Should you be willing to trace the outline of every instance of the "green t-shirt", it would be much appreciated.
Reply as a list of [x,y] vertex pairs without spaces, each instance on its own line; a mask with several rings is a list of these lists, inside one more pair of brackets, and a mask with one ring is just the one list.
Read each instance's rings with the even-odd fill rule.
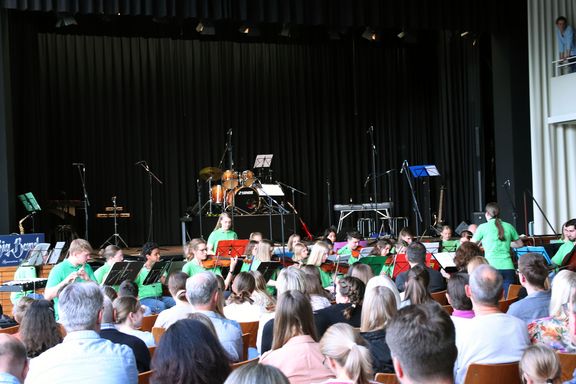
[[[358,262],[359,258],[352,256],[352,251],[347,244],[346,246],[345,246],[338,250],[337,254],[340,255],[345,256],[349,255],[348,264],[351,265],[357,262]],[[363,248],[360,246],[358,246],[355,251],[361,251],[359,250]]]
[[[253,258],[251,263],[243,263],[241,270],[241,272],[248,272],[252,270],[257,270],[261,263],[262,263],[259,259],[255,258]],[[270,295],[275,295],[276,291],[276,288],[272,286],[267,286],[267,290]],[[271,280],[275,281],[277,277],[278,273],[278,270],[275,270],[272,274],[269,280]]]
[[575,245],[574,243],[568,240],[567,239],[560,247],[556,253],[551,260],[555,265],[561,266],[565,257],[572,251]]
[[182,271],[182,272],[186,273],[190,277],[198,273],[206,271],[210,271],[218,275],[222,276],[221,270],[220,267],[209,269],[204,268],[202,265],[198,265],[194,260],[188,262],[183,266]]
[[214,253],[216,253],[217,249],[218,242],[222,240],[234,240],[238,239],[237,233],[231,230],[225,230],[219,229],[212,232],[209,236],[207,243],[211,248]]
[[[37,274],[35,266],[29,265],[20,265],[17,269],[14,275],[14,280],[26,279],[37,278]],[[16,305],[21,298],[35,291],[25,291],[21,292],[11,292],[10,299],[13,305]]]
[[162,297],[162,284],[159,282],[147,285],[143,284],[150,271],[144,266],[141,270],[137,277],[135,282],[138,286],[139,290],[139,298],[142,299],[151,297],[155,298]]
[[317,267],[319,271],[322,287],[325,288],[329,287],[333,285],[333,282],[332,275],[326,272],[319,267]]
[[442,252],[455,252],[459,246],[460,245],[460,241],[458,240],[448,240],[446,241],[442,241],[441,244]]
[[95,277],[98,284],[102,284],[105,279],[106,276],[111,269],[112,265],[108,263],[106,263],[103,265],[94,272]]
[[486,223],[479,225],[472,239],[477,242],[482,240],[482,245],[485,251],[485,256],[491,266],[500,270],[508,270],[515,269],[510,255],[510,242],[518,240],[519,237],[514,227],[508,223],[501,221],[502,226],[504,230],[504,240],[498,240],[498,231],[495,219],[491,219]]
[[[47,283],[46,287],[49,288],[56,286],[66,279],[71,273],[79,271],[83,266],[86,273],[90,279],[96,282],[96,278],[92,269],[89,264],[75,266],[67,259],[53,267],[49,274]],[[59,319],[58,310],[58,298],[56,297],[54,301],[55,316],[57,320]],[[84,282],[87,281],[81,278],[77,278],[74,282]]]

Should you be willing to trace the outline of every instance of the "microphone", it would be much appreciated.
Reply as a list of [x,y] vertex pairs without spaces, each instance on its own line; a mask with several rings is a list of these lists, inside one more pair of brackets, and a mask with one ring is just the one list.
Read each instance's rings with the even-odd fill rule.
[[366,133],[368,134],[373,133],[373,129],[374,130],[372,125],[367,129]]
[[232,136],[232,129],[230,128],[227,133],[228,135]]
[[370,174],[369,174],[366,179],[364,185],[365,188],[370,180]]
[[391,169],[385,172],[386,174],[390,174],[392,172],[396,171],[396,169]]
[[72,163],[73,166],[84,166],[84,163]]
[[406,160],[404,160],[401,167],[400,174],[402,174],[404,172],[405,168],[406,165],[407,167],[408,161]]
[[137,162],[134,164],[137,165],[145,164],[147,162],[144,160],[142,160]]
[[510,181],[508,178],[502,185],[502,187],[510,187]]

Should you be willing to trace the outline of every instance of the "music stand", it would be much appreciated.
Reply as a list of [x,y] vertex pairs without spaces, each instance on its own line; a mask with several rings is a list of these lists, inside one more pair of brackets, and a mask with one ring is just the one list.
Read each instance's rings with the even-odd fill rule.
[[513,248],[518,260],[522,255],[523,255],[527,253],[538,253],[542,255],[546,261],[548,265],[552,264],[551,258],[548,253],[545,247],[541,246],[526,246],[518,248]]
[[54,248],[51,252],[50,256],[47,261],[46,264],[48,264],[52,265],[57,264],[60,260],[62,253],[63,248],[64,250],[65,242],[57,242]]
[[32,192],[26,192],[28,193],[17,195],[18,199],[21,201],[25,208],[28,214],[18,222],[21,228],[21,231],[23,231],[22,223],[29,218],[32,218],[32,232],[35,232],[34,225],[34,216],[37,212],[41,211],[41,207],[39,205]]
[[[409,166],[410,171],[413,177],[416,179],[424,180],[424,178],[435,177],[440,176],[440,173],[435,165],[417,165],[415,166]],[[436,228],[432,227],[431,218],[430,190],[430,184],[428,181],[427,186],[427,190],[428,220],[428,227],[422,234],[419,238],[422,238],[430,228],[436,232]]]
[[215,253],[216,254],[216,258],[221,256],[230,257],[236,257],[243,256],[246,248],[250,240],[246,239],[247,240],[220,240],[218,243],[217,249]]
[[137,261],[132,262],[117,262],[113,264],[111,268],[103,282],[102,285],[115,286],[120,285],[124,281],[128,280],[135,281],[145,262]]
[[273,154],[261,154],[256,156],[255,162],[253,168],[270,168],[273,157]]
[[257,269],[263,276],[265,280],[266,281],[271,280],[270,279],[275,271],[281,266],[279,262],[275,261],[273,262],[261,262]]
[[379,275],[386,264],[388,259],[388,257],[384,256],[367,256],[369,257],[364,257],[359,260],[359,264],[360,263],[370,266],[375,276]]
[[454,258],[455,252],[438,252],[432,255],[436,260],[442,269],[443,269],[448,273],[452,273],[457,272],[457,268],[455,263],[454,262]]
[[50,247],[50,243],[38,243],[31,249],[26,257],[21,264],[23,265],[38,266],[44,264],[45,258],[47,254]]
[[186,261],[170,261],[170,263],[167,269],[166,274],[168,276],[169,276],[173,273],[179,272],[182,271],[183,266],[188,262]]
[[151,269],[144,281],[142,285],[148,285],[153,284],[159,282],[159,281],[166,271],[167,268],[169,263],[165,261],[159,261],[154,264]]

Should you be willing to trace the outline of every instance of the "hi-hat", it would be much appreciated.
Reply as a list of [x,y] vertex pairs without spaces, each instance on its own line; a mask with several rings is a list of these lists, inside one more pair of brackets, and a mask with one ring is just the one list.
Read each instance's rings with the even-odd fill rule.
[[220,168],[214,167],[206,167],[202,169],[201,168],[199,175],[201,179],[205,181],[211,178],[212,176],[212,180],[220,180],[221,176],[222,176],[223,172]]

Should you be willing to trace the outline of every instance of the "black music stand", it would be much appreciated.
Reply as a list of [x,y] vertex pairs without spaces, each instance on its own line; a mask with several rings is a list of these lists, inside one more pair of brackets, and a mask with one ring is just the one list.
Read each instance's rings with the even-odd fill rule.
[[246,239],[247,240],[220,240],[218,243],[217,249],[215,253],[218,256],[232,257],[236,257],[243,256],[246,248],[250,240]]
[[420,237],[420,239],[430,230],[436,232],[436,228],[432,226],[431,217],[430,190],[431,192],[429,178],[434,177],[440,176],[440,173],[435,165],[417,165],[415,166],[409,166],[411,173],[414,178],[422,181],[422,183],[427,185],[426,192],[427,202],[427,227]]
[[50,243],[38,243],[31,249],[26,257],[22,262],[21,265],[38,266],[44,264],[47,258],[50,246]]
[[120,285],[124,281],[128,280],[135,281],[145,262],[137,261],[134,262],[118,262],[114,263],[111,269],[106,276],[102,284],[103,285],[113,286]]
[[257,269],[263,276],[265,280],[266,281],[270,280],[273,274],[281,265],[279,262],[275,261],[271,262],[261,262]]
[[22,223],[28,219],[28,218],[32,218],[32,232],[35,232],[34,226],[34,216],[37,212],[41,211],[41,207],[39,205],[32,192],[26,192],[28,193],[17,195],[18,199],[21,201],[25,208],[28,213],[25,217],[20,220],[19,223],[22,227]]
[[149,273],[145,279],[143,283],[143,285],[148,285],[153,284],[159,282],[159,281],[166,271],[169,265],[169,263],[165,261],[160,261],[155,263]]
[[169,265],[166,271],[166,275],[169,276],[174,273],[176,273],[182,271],[183,266],[188,262],[186,261],[175,261],[173,260],[169,262]]

